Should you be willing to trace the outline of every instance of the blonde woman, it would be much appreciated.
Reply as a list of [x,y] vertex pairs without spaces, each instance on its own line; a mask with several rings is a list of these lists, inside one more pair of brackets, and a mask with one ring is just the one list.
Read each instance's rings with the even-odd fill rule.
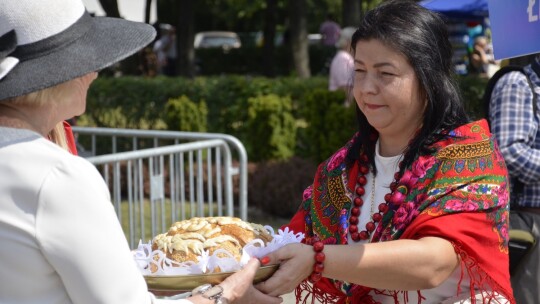
[[155,33],[151,25],[104,17],[91,17],[80,0],[1,0],[0,5],[0,245],[0,303],[228,303],[281,303],[281,298],[264,295],[253,287],[252,281],[259,264],[257,260],[252,260],[245,268],[222,283],[203,292],[194,294],[188,299],[173,300],[159,299],[149,292],[143,278],[134,261],[110,200],[109,192],[100,174],[89,162],[66,151],[67,141],[62,121],[85,112],[87,89],[97,76],[96,72],[134,53],[153,40]]

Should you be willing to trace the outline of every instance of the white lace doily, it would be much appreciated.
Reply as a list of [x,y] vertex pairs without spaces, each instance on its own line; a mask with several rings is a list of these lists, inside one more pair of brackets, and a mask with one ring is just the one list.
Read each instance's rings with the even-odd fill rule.
[[[197,257],[198,262],[189,261],[183,263],[179,263],[168,258],[164,252],[160,250],[156,250],[152,251],[152,242],[145,244],[140,242],[137,249],[133,251],[133,256],[143,275],[180,275],[212,273],[216,266],[220,268],[221,272],[228,272],[238,270],[249,261],[251,257],[261,258],[283,246],[292,243],[298,243],[302,241],[304,237],[303,233],[295,233],[286,228],[284,230],[278,229],[278,233],[274,233],[274,229],[270,226],[264,226],[273,237],[273,240],[269,242],[265,245],[263,241],[259,239],[255,239],[244,246],[242,256],[239,262],[235,259],[231,253],[225,250],[221,249],[216,250],[211,256],[207,250]],[[218,254],[222,255],[219,258]]]

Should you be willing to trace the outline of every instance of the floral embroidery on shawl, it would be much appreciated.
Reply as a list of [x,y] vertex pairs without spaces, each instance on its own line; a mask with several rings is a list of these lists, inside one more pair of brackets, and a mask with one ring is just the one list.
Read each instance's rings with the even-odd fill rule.
[[[450,240],[461,259],[462,269],[471,279],[471,296],[476,290],[485,291],[484,300],[493,298],[497,295],[502,295],[514,304],[509,280],[508,265],[508,188],[507,173],[504,161],[490,135],[485,121],[479,121],[461,127],[451,132],[451,137],[436,144],[436,152],[432,155],[421,156],[405,171],[391,200],[390,209],[376,229],[370,241],[375,242],[399,239],[419,239],[426,236],[438,236]],[[354,180],[358,171],[355,167],[347,169],[344,162],[346,152],[354,139],[318,167],[313,186],[304,191],[304,202],[288,227],[295,231],[300,230],[306,234],[307,238],[316,235],[328,244],[343,244],[338,231],[339,211],[344,208],[349,210],[353,196],[351,189],[347,187],[349,179]],[[370,294],[384,294],[393,297],[398,302],[398,294],[408,292],[379,290],[324,278],[313,286],[304,281],[297,291],[308,290],[323,303],[374,303]],[[418,290],[420,301],[424,298]],[[483,244],[477,241],[482,238]],[[459,287],[456,294],[461,292]]]

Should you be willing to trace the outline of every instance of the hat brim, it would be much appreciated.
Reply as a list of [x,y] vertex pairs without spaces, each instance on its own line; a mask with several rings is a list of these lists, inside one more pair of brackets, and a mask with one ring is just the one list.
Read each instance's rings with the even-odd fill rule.
[[117,18],[99,17],[92,17],[92,25],[86,33],[72,43],[43,56],[19,62],[0,82],[0,100],[23,95],[59,84],[79,77],[91,72],[103,69],[133,54],[151,42],[155,37],[155,30],[151,25]]

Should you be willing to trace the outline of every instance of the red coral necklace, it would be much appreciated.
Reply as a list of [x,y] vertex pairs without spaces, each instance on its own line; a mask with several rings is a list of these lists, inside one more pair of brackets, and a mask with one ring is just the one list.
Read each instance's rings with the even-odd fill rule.
[[387,193],[384,197],[385,202],[378,205],[378,212],[373,212],[375,201],[375,176],[373,176],[371,194],[371,220],[365,225],[365,229],[359,232],[358,224],[362,206],[364,205],[364,201],[362,198],[365,193],[365,186],[367,182],[366,175],[369,173],[368,158],[366,154],[361,154],[359,164],[359,174],[357,178],[355,192],[357,196],[353,200],[353,206],[351,209],[349,219],[349,225],[348,229],[352,240],[356,242],[369,239],[376,226],[376,223],[380,222],[388,210],[389,203],[392,201],[392,197],[398,185],[399,175],[399,171],[394,174],[394,180],[390,185],[390,193]]

